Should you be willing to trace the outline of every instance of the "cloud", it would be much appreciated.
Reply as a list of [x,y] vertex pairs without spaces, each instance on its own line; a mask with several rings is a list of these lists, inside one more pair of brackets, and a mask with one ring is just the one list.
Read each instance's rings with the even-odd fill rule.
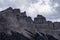
[[20,8],[22,10],[20,11],[25,11],[26,10],[27,11],[27,15],[32,17],[33,18],[37,16],[37,14],[39,14],[44,16],[48,19],[46,20],[52,20],[52,21],[56,19],[60,20],[60,15],[59,17],[60,12],[59,14],[60,8],[60,0],[0,0],[0,11],[10,6],[14,8]]
[[[50,0],[38,0],[38,2],[31,4],[29,8],[28,7],[27,11],[29,14],[28,15],[33,17],[33,19],[35,15],[35,18],[37,14],[44,15],[48,20],[49,18],[49,20],[53,18],[54,20],[56,16],[57,16],[59,15],[55,15],[59,12],[56,10],[59,6],[60,5],[56,2],[52,3],[54,2]],[[31,14],[30,15],[30,13],[31,13]]]

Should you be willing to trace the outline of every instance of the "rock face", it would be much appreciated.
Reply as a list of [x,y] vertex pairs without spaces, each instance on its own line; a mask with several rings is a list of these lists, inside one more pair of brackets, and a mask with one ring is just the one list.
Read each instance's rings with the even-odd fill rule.
[[26,35],[25,29],[26,29],[34,33],[37,32],[41,32],[46,34],[50,34],[59,39],[60,37],[58,35],[60,32],[60,22],[54,22],[54,23],[50,21],[46,21],[46,18],[45,17],[41,15],[37,15],[37,16],[38,17],[34,18],[34,22],[31,18],[32,17],[27,16],[26,13],[27,12],[20,12],[20,9],[14,9],[10,7],[0,12],[0,32],[5,32],[10,33],[11,29],[12,31],[16,31],[22,33]]

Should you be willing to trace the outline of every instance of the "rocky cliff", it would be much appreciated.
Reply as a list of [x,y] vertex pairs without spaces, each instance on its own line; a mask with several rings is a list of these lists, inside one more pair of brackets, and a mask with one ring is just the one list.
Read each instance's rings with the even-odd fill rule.
[[22,12],[21,13],[20,9],[14,9],[10,7],[2,11],[0,11],[0,32],[3,32],[11,34],[10,33],[11,29],[12,31],[16,31],[24,34],[27,35],[25,30],[27,29],[28,30],[34,33],[37,32],[41,32],[46,34],[50,34],[59,39],[60,38],[58,34],[60,34],[60,22],[54,22],[54,23],[50,21],[46,21],[46,18],[45,17],[41,15],[37,15],[37,16],[38,17],[34,18],[34,22],[31,18],[31,17],[26,15],[26,11]]

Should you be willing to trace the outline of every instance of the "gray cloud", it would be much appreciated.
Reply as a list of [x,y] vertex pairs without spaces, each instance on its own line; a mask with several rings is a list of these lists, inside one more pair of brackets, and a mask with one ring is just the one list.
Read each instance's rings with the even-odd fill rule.
[[55,4],[53,3],[58,3],[59,5],[57,8],[54,9],[58,12],[53,12],[52,14],[47,17],[47,19],[51,20],[52,21],[60,21],[60,4],[60,0],[53,0],[52,3]]
[[[10,6],[14,8],[19,8],[23,11],[27,10],[25,11],[27,11],[27,15],[32,17],[32,18],[36,17],[37,14],[40,14],[44,16],[49,20],[55,21],[54,20],[57,21],[58,20],[59,22],[60,18],[60,12],[59,14],[60,10],[60,0],[0,0],[0,10],[4,9]],[[46,8],[46,9],[45,10],[45,8]],[[55,20],[55,19],[56,19],[57,20]]]

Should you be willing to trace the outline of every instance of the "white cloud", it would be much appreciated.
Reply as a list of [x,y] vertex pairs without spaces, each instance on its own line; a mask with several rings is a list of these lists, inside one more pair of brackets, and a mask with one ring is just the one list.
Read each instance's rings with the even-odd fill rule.
[[54,7],[58,7],[60,5],[57,3],[55,3]]
[[[0,0],[0,10],[4,9],[10,6],[14,8],[19,8],[23,11],[27,10],[25,11],[27,11],[27,15],[32,17],[33,18],[37,16],[37,14],[39,14],[43,15],[48,18],[49,18],[49,15],[55,15],[53,14],[58,13],[56,9],[59,7],[59,3],[56,2],[56,0],[55,1],[54,3],[54,1],[50,0]],[[58,16],[58,15],[57,14],[57,16]]]
[[51,20],[49,21],[56,22],[60,22],[60,19],[48,19],[48,21]]
[[[56,12],[57,12],[56,8],[59,6],[58,3],[56,3],[52,6],[53,3],[49,0],[38,0],[38,2],[31,4],[30,3],[30,7],[28,7],[27,11],[27,15],[32,16],[30,17],[36,17],[37,14],[44,15],[44,16],[51,15]],[[29,14],[28,15],[28,13],[29,13]],[[34,16],[34,15],[35,15],[36,16]]]

